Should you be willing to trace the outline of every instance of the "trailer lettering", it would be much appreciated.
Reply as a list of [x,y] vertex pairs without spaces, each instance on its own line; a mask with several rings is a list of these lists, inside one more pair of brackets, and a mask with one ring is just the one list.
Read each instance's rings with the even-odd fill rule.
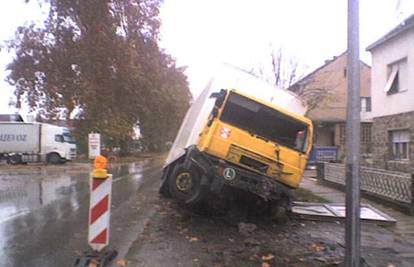
[[0,142],[11,142],[15,141],[20,142],[26,142],[27,138],[27,135],[25,134],[0,134]]
[[25,134],[21,135],[17,135],[17,139],[16,137],[17,141],[23,142],[26,142],[27,136],[28,135]]

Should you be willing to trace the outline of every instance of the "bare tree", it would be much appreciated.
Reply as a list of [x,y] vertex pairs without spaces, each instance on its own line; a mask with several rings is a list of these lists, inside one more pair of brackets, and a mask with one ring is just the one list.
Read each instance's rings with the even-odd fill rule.
[[[270,52],[270,60],[265,64],[260,64],[256,67],[251,69],[249,73],[274,85],[279,88],[290,90],[298,95],[298,96],[307,107],[307,114],[318,107],[322,107],[329,104],[330,102],[335,101],[335,97],[332,92],[332,89],[339,85],[339,83],[333,87],[327,88],[324,84],[319,81],[312,75],[304,75],[306,67],[296,58],[287,54],[282,48],[279,48]],[[330,78],[331,73],[325,72],[320,76],[322,80]]]
[[301,65],[297,59],[286,54],[282,48],[270,51],[270,61],[268,61],[264,64],[259,64],[255,67],[250,70],[249,73],[274,85],[279,88],[287,89],[299,79],[303,76],[301,70],[305,69],[302,64]]
[[284,52],[282,48],[279,48],[276,52],[274,51],[271,52],[271,69],[273,77],[273,83],[276,87],[283,88],[287,89],[295,82],[303,76],[303,73],[301,74],[299,69],[303,67],[296,58],[289,56]]
[[321,108],[327,106],[331,103],[337,100],[334,94],[335,89],[340,85],[340,81],[335,82],[335,84],[330,84],[329,88],[324,84],[323,80],[333,80],[329,77],[332,73],[325,71],[317,78],[311,74],[305,77],[291,85],[288,89],[289,90],[297,94],[298,96],[303,102],[307,106],[307,110],[306,114],[317,108]]

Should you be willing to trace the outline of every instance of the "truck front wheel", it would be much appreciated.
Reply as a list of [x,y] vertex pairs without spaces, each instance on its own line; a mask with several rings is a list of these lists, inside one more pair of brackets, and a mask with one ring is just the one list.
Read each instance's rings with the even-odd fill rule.
[[170,193],[172,197],[182,202],[186,202],[191,199],[195,196],[199,194],[200,189],[200,175],[194,170],[192,168],[188,169],[184,168],[180,163],[174,167],[174,169],[172,173],[168,180],[168,188]]
[[61,162],[61,158],[60,158],[59,154],[55,153],[50,153],[47,158],[47,162],[53,164],[59,164]]

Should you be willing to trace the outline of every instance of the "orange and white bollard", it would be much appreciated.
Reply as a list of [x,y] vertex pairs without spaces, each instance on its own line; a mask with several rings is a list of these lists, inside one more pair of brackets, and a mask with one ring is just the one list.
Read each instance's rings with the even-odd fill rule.
[[104,250],[104,248],[108,246],[109,242],[110,216],[112,184],[112,175],[107,173],[106,167],[107,159],[99,155],[95,161],[95,168],[90,176],[90,191],[89,220],[88,243],[93,250],[89,252],[86,252],[75,260],[74,266],[77,267],[104,266],[117,256],[117,250]]
[[96,177],[93,172],[90,178],[90,197],[89,220],[89,225],[88,242],[92,249],[99,252],[100,251],[109,244],[110,213],[111,202],[112,180],[112,174],[107,174],[106,178]]

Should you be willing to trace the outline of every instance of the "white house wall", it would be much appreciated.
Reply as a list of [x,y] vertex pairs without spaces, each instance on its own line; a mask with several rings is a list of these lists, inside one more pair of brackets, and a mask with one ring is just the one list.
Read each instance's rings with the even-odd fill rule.
[[[398,37],[388,41],[372,50],[372,77],[371,81],[372,85],[372,117],[378,117],[402,113],[412,111],[414,110],[414,29],[412,28],[408,34],[403,34]],[[388,77],[387,65],[404,58],[407,58],[407,79],[408,89],[404,91],[389,95],[384,91]]]

